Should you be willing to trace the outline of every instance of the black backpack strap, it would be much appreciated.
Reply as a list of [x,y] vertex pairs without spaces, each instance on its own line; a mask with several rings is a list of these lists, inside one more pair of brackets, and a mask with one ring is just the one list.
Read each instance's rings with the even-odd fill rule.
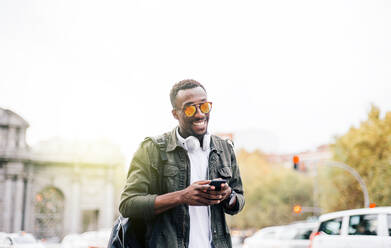
[[109,240],[107,248],[141,248],[146,247],[142,244],[144,244],[144,239],[143,241],[144,236],[139,234],[138,232],[136,221],[129,218],[125,218],[120,215],[116,220],[113,227]]
[[[134,219],[124,218],[120,215],[115,222],[109,239],[108,248],[140,248],[144,247],[144,237],[142,232],[145,231],[145,228],[141,229],[139,227],[145,222]],[[155,137],[147,137],[145,140],[149,139],[159,148],[160,156],[161,161],[160,161],[158,166],[161,176],[163,170],[163,166],[168,159],[166,151],[168,136],[167,134],[165,134]],[[162,176],[159,177],[160,191],[162,188]]]
[[166,151],[167,143],[167,135],[165,134],[154,137],[149,137],[153,142],[153,143],[159,147],[160,155],[160,159],[161,157],[162,162],[164,162],[168,160]]
[[149,137],[153,142],[154,144],[158,146],[160,154],[160,162],[158,162],[159,178],[158,177],[160,188],[160,194],[164,193],[163,188],[164,188],[163,181],[163,174],[164,166],[168,160],[166,150],[168,137],[167,134],[163,134],[156,137]]

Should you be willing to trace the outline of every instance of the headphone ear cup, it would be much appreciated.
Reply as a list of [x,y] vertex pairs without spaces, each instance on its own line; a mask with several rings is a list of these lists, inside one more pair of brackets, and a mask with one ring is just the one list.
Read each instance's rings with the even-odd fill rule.
[[209,148],[210,144],[210,133],[209,135],[208,133],[204,135],[203,141],[203,145],[202,149],[205,151]]
[[200,143],[198,139],[197,138],[193,136],[189,136],[185,141],[186,147],[189,152],[193,152],[195,150],[200,147]]

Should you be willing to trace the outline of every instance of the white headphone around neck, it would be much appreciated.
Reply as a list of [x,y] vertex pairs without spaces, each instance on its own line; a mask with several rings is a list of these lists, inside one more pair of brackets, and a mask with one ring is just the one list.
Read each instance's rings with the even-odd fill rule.
[[[185,149],[186,147],[187,151],[192,152],[199,148],[200,146],[200,144],[199,139],[193,136],[190,136],[185,139]],[[203,138],[203,143],[202,150],[205,151],[209,147],[210,143],[210,134],[205,134]]]

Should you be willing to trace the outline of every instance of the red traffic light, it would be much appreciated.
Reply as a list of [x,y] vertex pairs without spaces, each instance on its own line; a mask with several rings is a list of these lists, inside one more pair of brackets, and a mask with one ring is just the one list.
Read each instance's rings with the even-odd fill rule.
[[299,158],[296,154],[294,157],[293,155],[293,169],[295,170],[299,170]]
[[293,162],[294,164],[298,164],[299,162],[299,156],[295,155],[294,157],[293,155]]

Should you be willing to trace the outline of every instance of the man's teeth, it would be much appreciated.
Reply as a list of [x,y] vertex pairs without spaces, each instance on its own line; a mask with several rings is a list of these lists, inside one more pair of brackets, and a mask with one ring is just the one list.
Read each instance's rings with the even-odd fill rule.
[[200,126],[205,124],[205,120],[201,121],[193,122],[194,125],[199,126]]

